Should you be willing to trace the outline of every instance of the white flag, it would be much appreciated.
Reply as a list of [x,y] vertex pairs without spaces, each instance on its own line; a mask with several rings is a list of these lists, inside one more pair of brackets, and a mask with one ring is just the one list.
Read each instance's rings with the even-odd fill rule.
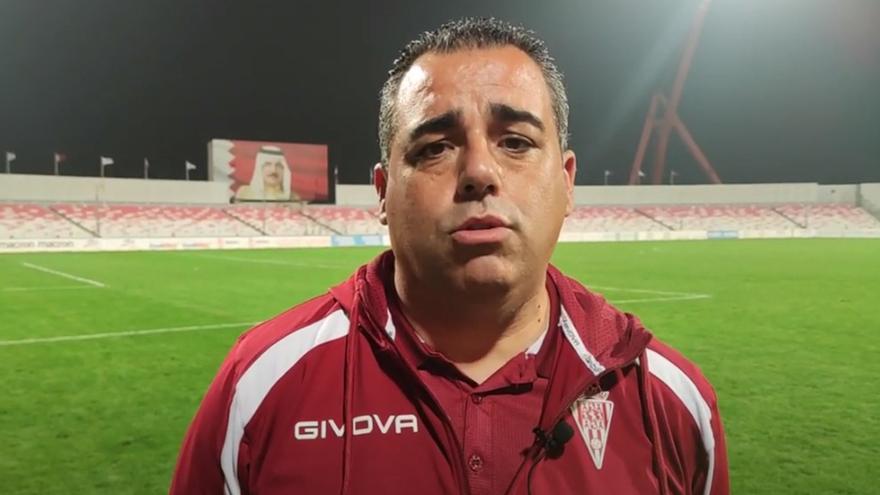
[[14,152],[7,151],[6,153],[5,151],[5,171],[7,174],[11,173],[11,163],[14,159],[15,161],[16,156]]
[[197,168],[196,165],[187,161],[186,162],[186,170],[194,170]]
[[100,162],[102,167],[113,164],[114,162],[113,158],[107,157],[102,157],[104,156],[100,157]]

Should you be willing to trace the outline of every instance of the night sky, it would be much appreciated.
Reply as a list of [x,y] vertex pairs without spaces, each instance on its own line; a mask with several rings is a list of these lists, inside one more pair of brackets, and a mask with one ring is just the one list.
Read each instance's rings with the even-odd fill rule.
[[[370,167],[378,158],[376,127],[379,88],[398,49],[420,32],[455,17],[491,15],[527,25],[545,38],[565,74],[571,106],[572,146],[579,156],[578,184],[601,184],[604,170],[612,170],[611,183],[625,183],[652,90],[669,87],[697,0],[361,2],[79,1],[0,0],[0,150],[13,150],[18,156],[13,171],[52,174],[52,152],[68,155],[62,174],[97,175],[99,155],[111,156],[117,161],[108,176],[140,177],[143,157],[150,157],[152,176],[183,179],[185,159],[199,165],[192,178],[206,178],[207,143],[212,137],[327,144],[342,183],[368,183]],[[725,182],[811,181],[841,183],[880,181],[880,2],[873,0],[715,0],[709,13],[679,113]],[[682,184],[707,182],[674,136],[669,162]]]

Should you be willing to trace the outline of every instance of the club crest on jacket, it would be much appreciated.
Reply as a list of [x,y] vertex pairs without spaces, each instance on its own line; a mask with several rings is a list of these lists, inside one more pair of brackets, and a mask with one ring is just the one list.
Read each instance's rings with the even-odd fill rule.
[[572,404],[571,409],[572,415],[585,443],[597,470],[602,468],[606,446],[610,429],[614,405],[608,398],[610,392],[602,391],[592,394],[588,391]]

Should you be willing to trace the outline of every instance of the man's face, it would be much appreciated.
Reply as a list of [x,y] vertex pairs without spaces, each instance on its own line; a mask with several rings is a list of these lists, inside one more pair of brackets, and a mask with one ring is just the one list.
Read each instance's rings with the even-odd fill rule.
[[549,91],[539,67],[526,54],[513,46],[442,54],[432,53],[421,56],[403,78],[398,92],[396,131],[390,147],[388,170],[376,180],[382,200],[382,217],[388,224],[394,252],[399,261],[423,279],[444,279],[458,289],[507,289],[527,275],[544,277],[542,269],[549,260],[563,222],[572,207],[572,189],[576,166],[573,153],[561,151]]
[[263,182],[265,187],[270,188],[280,188],[283,178],[284,164],[278,160],[267,160],[262,163]]

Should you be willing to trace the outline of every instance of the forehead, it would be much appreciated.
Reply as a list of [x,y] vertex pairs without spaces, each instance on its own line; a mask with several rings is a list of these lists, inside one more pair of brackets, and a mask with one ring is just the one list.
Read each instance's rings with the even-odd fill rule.
[[488,109],[488,103],[502,103],[540,115],[547,124],[551,122],[551,102],[548,88],[540,68],[524,51],[512,46],[462,50],[449,53],[428,53],[418,58],[402,79],[398,95],[398,114],[400,130],[412,127],[426,118],[455,109],[462,109],[476,104],[481,109]]

